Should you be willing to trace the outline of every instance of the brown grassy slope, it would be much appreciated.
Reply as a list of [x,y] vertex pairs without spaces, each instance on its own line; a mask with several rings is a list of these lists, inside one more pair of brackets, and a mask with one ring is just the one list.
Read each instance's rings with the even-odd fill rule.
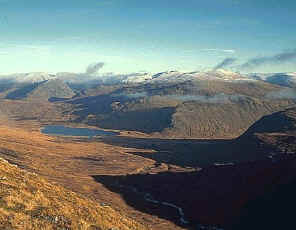
[[[71,119],[69,116],[62,114],[66,111],[71,110],[71,106],[59,103],[51,103],[46,101],[26,100],[14,100],[0,99],[0,116],[4,116],[12,120],[23,121],[18,123],[14,122],[12,123],[16,124],[20,124],[20,123],[24,124],[28,123],[28,120],[34,120],[40,122],[54,122],[63,121]],[[1,121],[2,125],[6,123]]]
[[53,97],[56,98],[70,98],[74,96],[75,94],[68,85],[61,80],[57,79],[53,80],[50,80],[42,84],[35,89],[29,93],[28,97],[34,99],[42,100],[46,100]]
[[[27,131],[21,128],[15,128],[4,126],[0,126],[0,156],[29,170],[43,176],[51,182],[57,183],[72,191],[79,193],[96,200],[97,203],[103,202],[111,206],[111,207],[129,217],[154,229],[160,230],[181,229],[174,224],[151,214],[143,213],[129,206],[120,195],[112,192],[102,185],[93,180],[92,175],[125,175],[129,173],[134,173],[140,170],[154,166],[155,161],[138,156],[132,155],[140,150],[139,149],[114,146],[97,141],[92,141],[67,138],[51,137],[44,135],[37,131]],[[147,153],[151,153],[151,150],[146,150]]]
[[0,229],[89,229],[123,229],[145,229],[144,227],[129,219],[120,215],[109,207],[104,207],[82,197],[59,186],[48,183],[46,180],[35,174],[29,173],[14,166],[1,159],[0,164]]

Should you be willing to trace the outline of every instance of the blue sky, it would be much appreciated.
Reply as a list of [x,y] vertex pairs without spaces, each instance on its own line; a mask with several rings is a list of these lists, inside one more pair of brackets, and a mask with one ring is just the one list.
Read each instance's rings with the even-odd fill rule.
[[[73,72],[83,72],[88,64],[101,61],[106,63],[102,71],[123,73],[143,71],[156,72],[170,70],[190,71],[207,69],[215,66],[225,58],[237,58],[239,62],[244,62],[251,58],[258,57],[271,56],[296,48],[296,0],[209,0],[205,1],[195,0],[84,0],[53,0],[49,1],[31,0],[0,0],[0,73],[29,72],[35,71],[58,72],[62,71]],[[296,59],[289,62],[263,65],[253,70],[259,72],[273,72],[296,71]]]

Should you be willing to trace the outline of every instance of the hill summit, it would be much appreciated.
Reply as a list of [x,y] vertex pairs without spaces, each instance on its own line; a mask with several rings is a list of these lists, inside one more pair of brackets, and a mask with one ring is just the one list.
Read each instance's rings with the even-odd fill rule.
[[26,84],[17,85],[14,89],[9,92],[6,96],[7,99],[26,99],[26,98],[42,100],[47,100],[51,98],[70,98],[74,96],[75,94],[71,88],[66,83],[61,80],[57,79],[52,79],[50,80],[46,80],[41,82]]

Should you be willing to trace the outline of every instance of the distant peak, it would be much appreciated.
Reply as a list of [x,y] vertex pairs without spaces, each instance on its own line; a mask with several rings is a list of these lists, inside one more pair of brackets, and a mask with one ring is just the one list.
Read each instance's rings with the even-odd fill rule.
[[235,75],[239,74],[239,73],[224,69],[220,68],[222,69],[217,69],[209,72],[212,72],[226,75]]
[[36,83],[56,78],[56,76],[45,72],[30,72],[32,73],[27,73],[23,75],[18,75],[16,78],[16,79],[18,82],[31,83]]

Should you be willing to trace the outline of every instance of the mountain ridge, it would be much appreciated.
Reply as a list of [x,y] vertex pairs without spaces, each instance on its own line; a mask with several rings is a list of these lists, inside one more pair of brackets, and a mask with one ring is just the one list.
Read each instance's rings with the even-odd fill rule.
[[103,73],[95,75],[88,75],[84,73],[59,72],[55,74],[52,74],[44,72],[18,73],[17,74],[3,75],[0,76],[0,80],[7,79],[13,80],[18,83],[35,83],[47,80],[54,79],[59,79],[68,82],[77,82],[96,81],[109,84],[113,84],[122,83],[126,84],[139,83],[160,81],[177,82],[196,79],[209,80],[241,81],[245,80],[250,81],[261,80],[265,81],[270,82],[272,77],[281,75],[287,78],[295,78],[296,73],[292,72],[282,73],[250,73],[246,74],[238,72],[234,72],[226,69],[216,69],[218,70],[198,71],[188,72],[172,71],[168,71],[156,73],[142,72],[126,74],[114,73]]

